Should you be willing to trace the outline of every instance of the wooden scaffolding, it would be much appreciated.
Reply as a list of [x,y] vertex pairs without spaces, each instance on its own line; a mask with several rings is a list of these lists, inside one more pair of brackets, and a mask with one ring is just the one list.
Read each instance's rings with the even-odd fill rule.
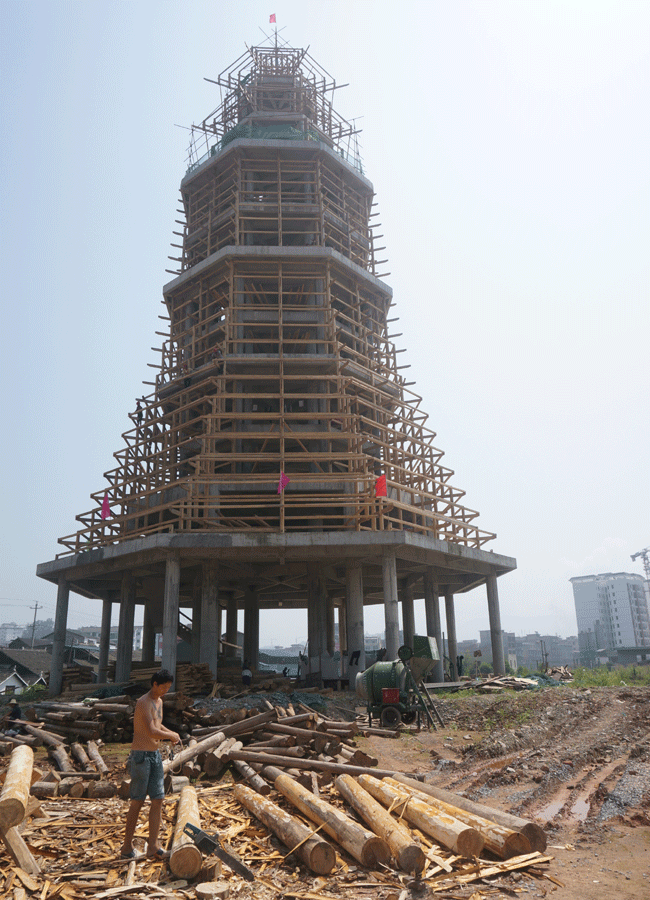
[[[477,549],[496,536],[477,527],[477,512],[466,508],[436,445],[419,397],[407,385],[391,328],[392,292],[381,273],[373,186],[363,173],[354,127],[334,112],[330,98],[337,84],[305,51],[286,47],[253,47],[216,80],[224,92],[223,104],[193,129],[188,170],[182,182],[173,280],[163,289],[168,329],[163,334],[151,392],[139,401],[104,487],[91,495],[94,506],[77,517],[81,528],[60,539],[65,555],[158,533],[364,531],[407,530]],[[376,481],[385,475],[387,496],[377,496]]]

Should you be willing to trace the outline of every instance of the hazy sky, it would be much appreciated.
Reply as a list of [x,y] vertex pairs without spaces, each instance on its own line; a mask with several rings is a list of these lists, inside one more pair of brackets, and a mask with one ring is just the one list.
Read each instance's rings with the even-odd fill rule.
[[[481,512],[478,525],[499,535],[488,547],[518,560],[518,570],[499,580],[502,622],[507,631],[576,634],[570,576],[610,571],[643,572],[629,555],[650,545],[649,289],[650,285],[650,2],[494,2],[446,2],[197,0],[141,2],[0,0],[2,216],[2,481],[0,621],[31,622],[36,601],[39,618],[54,616],[56,588],[35,577],[35,566],[59,553],[58,538],[76,531],[75,516],[92,508],[89,494],[103,488],[136,400],[152,377],[163,284],[167,282],[180,181],[185,171],[187,130],[220,103],[219,88],[207,83],[270,31],[269,14],[275,13],[283,38],[309,52],[345,88],[337,92],[337,110],[360,125],[365,170],[375,187],[394,293],[397,341],[440,447],[468,506]],[[458,639],[477,637],[488,626],[485,590],[457,598]],[[284,643],[306,637],[306,616],[262,617],[262,643]],[[71,594],[70,625],[100,623],[101,605]],[[383,630],[383,611],[367,610],[367,631]],[[416,604],[416,626],[424,628],[423,602]]]

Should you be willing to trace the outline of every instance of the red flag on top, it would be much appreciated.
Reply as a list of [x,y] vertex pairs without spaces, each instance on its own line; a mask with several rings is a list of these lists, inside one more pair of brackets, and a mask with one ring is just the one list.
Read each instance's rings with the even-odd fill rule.
[[283,472],[281,472],[280,475],[277,492],[279,494],[281,493],[290,481],[289,477]]
[[105,494],[103,499],[101,511],[101,519],[107,519],[112,515],[107,494]]
[[375,486],[376,497],[387,497],[387,490],[386,475],[382,475],[376,479]]
[[276,23],[276,14],[271,14],[269,19],[269,23],[274,24]]

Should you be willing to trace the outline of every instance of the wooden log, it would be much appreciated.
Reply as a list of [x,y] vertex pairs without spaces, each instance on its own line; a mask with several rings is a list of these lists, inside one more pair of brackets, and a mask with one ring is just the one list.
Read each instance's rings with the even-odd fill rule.
[[201,827],[197,794],[194,786],[185,786],[181,792],[177,807],[177,813],[171,852],[169,863],[172,873],[179,878],[188,879],[196,877],[202,868],[202,855],[195,843],[183,830],[186,824],[191,824],[199,828]]
[[0,839],[15,862],[21,869],[31,875],[40,875],[40,869],[36,861],[32,855],[22,836],[18,831],[17,827],[13,826],[5,831],[0,830]]
[[84,784],[82,779],[73,777],[69,777],[61,780],[58,784],[58,794],[62,796],[69,796],[77,799],[83,796],[84,792]]
[[294,747],[296,743],[296,739],[289,735],[274,735],[270,732],[261,731],[255,734],[249,745],[249,748],[262,744],[266,746],[285,747]]
[[167,773],[164,777],[164,783],[165,793],[180,793],[182,789],[190,784],[189,777],[182,775],[172,775],[171,773]]
[[195,896],[201,900],[226,900],[230,894],[230,887],[228,883],[222,882],[220,883],[212,881],[204,881],[197,884],[194,888]]
[[193,759],[201,753],[219,745],[225,739],[226,735],[221,731],[211,735],[182,751],[172,759],[168,759],[163,762],[163,771],[165,774],[173,768],[177,768],[189,760]]
[[60,773],[53,769],[51,769],[47,774],[40,778],[32,779],[32,784],[35,781],[53,782],[60,783],[62,779],[62,777]]
[[42,745],[43,740],[33,735],[4,735],[5,742],[10,743],[12,747],[21,746],[37,747]]
[[92,781],[87,785],[86,792],[87,796],[91,798],[113,798],[117,793],[117,788],[113,783],[106,781]]
[[77,742],[73,742],[70,746],[71,753],[84,769],[93,771],[90,760],[81,744]]
[[217,858],[210,858],[209,860],[204,861],[200,872],[197,879],[203,882],[209,882],[214,881],[222,875],[222,867],[221,860]]
[[41,742],[51,747],[64,746],[65,742],[61,737],[42,728],[39,728],[30,724],[24,724],[24,729],[27,733],[31,734],[37,738],[40,738]]
[[370,775],[361,775],[358,780],[360,785],[385,806],[394,809],[396,815],[401,816],[438,842],[460,856],[473,858],[479,855],[484,845],[484,839],[479,832],[447,814],[436,810],[426,802],[413,798],[405,787],[397,788],[394,784],[389,784]]
[[[37,781],[44,780],[48,780],[48,776],[44,775],[43,770],[34,766],[32,767],[31,780],[30,785]],[[8,772],[8,768],[4,768],[0,773],[0,784],[4,784]]]
[[102,757],[95,741],[88,741],[86,747],[90,758],[100,773],[105,774],[109,773],[109,768]]
[[271,831],[315,874],[328,875],[334,868],[336,861],[336,853],[329,843],[319,835],[313,835],[308,827],[295,817],[247,786],[239,784],[234,787],[234,798],[258,819]]
[[218,747],[206,753],[203,760],[202,767],[206,775],[211,778],[218,778],[229,764],[228,753],[231,750],[236,750],[241,749],[243,745],[241,741],[237,741],[235,738],[231,737],[222,742]]
[[433,808],[449,815],[477,830],[484,838],[486,848],[491,852],[505,859],[531,852],[530,844],[527,837],[521,833],[505,827],[485,818],[469,812],[432,796],[415,788],[407,787],[393,778],[387,781],[401,789],[406,790],[414,797],[430,804]]
[[47,799],[55,797],[58,792],[58,782],[35,782],[31,787],[31,794],[40,799]]
[[277,754],[259,753],[243,750],[229,752],[230,759],[238,759],[251,763],[261,763],[265,765],[275,765],[283,768],[292,767],[306,769],[315,769],[338,774],[349,774],[353,775],[372,774],[381,777],[391,776],[397,774],[394,770],[372,769],[315,759],[306,759],[294,758]]
[[343,744],[338,754],[350,765],[360,766],[369,768],[378,766],[378,758],[373,757],[358,749],[354,750],[344,745]]
[[75,739],[81,738],[85,740],[96,740],[101,736],[105,729],[105,723],[97,720],[89,723],[77,723],[73,726],[63,726],[51,725],[48,732],[52,735],[63,737],[68,741]]
[[270,792],[270,788],[266,781],[251,768],[251,766],[242,761],[234,760],[233,765],[237,770],[248,782],[256,791],[262,795],[268,795]]
[[96,772],[78,771],[72,770],[60,771],[59,774],[63,777],[78,777],[85,781],[100,780],[102,777],[101,773]]
[[387,843],[393,857],[401,869],[410,874],[420,873],[424,869],[426,858],[421,846],[416,842],[408,829],[394,818],[385,808],[349,775],[340,775],[334,780],[337,790],[373,831]]
[[[281,750],[282,755],[286,757],[303,758],[308,757],[312,751],[309,748],[305,748],[301,746],[293,746],[291,747],[282,747]],[[273,745],[268,746],[255,744],[255,745],[249,745],[249,749],[255,750],[254,752],[274,754],[278,752],[278,748]]]
[[30,747],[18,746],[12,751],[4,784],[0,793],[0,830],[5,831],[12,827],[20,824],[23,820],[28,804],[34,757],[33,751]]
[[118,787],[117,792],[118,796],[122,799],[130,799],[130,794],[131,778],[126,778],[121,781]]
[[314,711],[291,715],[282,721],[282,725],[297,725],[301,724],[306,728],[310,728],[315,729],[318,721],[318,715]]
[[452,792],[428,783],[419,783],[405,775],[395,775],[395,780],[407,786],[416,788],[429,795],[466,811],[493,821],[508,828],[523,834],[528,838],[532,851],[544,852],[547,845],[547,836],[540,826],[530,821],[473,801]]
[[364,866],[371,869],[381,864],[387,864],[390,858],[390,850],[384,841],[372,832],[364,828],[327,802],[315,796],[291,777],[282,773],[275,780],[275,788],[305,815],[317,824],[359,862]]
[[330,739],[325,731],[305,728],[301,728],[291,725],[286,725],[280,722],[276,723],[268,723],[267,729],[271,732],[293,736],[301,743],[306,744],[317,738],[321,740],[323,744],[327,743]]
[[[180,773],[190,779],[194,778],[195,780],[201,773],[201,766],[197,758],[193,760],[189,760],[182,764]],[[188,743],[188,748],[195,746],[198,742],[195,738],[191,738]]]
[[93,704],[92,709],[96,711],[116,713],[120,715],[128,715],[133,713],[135,706],[102,701],[99,701]]
[[60,771],[73,772],[74,768],[72,762],[63,746],[51,746],[48,751],[49,756],[54,759],[59,768]]

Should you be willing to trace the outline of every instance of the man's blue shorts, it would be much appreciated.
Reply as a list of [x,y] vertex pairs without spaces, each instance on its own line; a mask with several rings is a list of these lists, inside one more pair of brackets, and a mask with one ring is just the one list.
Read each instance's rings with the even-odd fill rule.
[[133,750],[130,755],[129,762],[129,769],[131,777],[130,796],[131,800],[145,800],[147,795],[153,800],[164,799],[164,779],[162,758],[159,751],[149,751]]

